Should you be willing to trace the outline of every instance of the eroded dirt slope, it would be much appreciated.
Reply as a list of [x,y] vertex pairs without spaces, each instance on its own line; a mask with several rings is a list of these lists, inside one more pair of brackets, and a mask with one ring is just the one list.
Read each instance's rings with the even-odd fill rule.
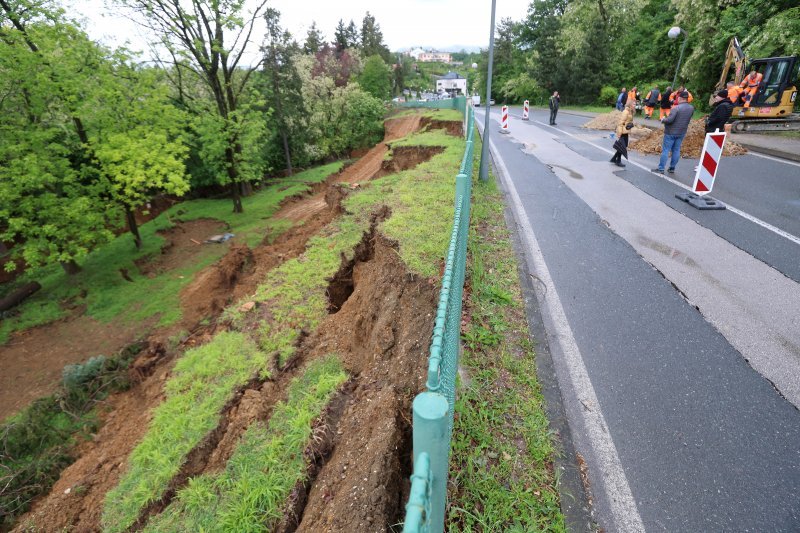
[[[339,401],[342,421],[331,441],[332,456],[318,457],[320,483],[332,486],[332,471],[353,460],[345,449],[365,443],[372,465],[385,461],[385,476],[373,477],[383,492],[379,511],[372,491],[357,498],[362,510],[351,518],[385,528],[400,515],[401,488],[407,476],[409,421],[405,419],[410,400],[420,387],[426,340],[430,337],[430,314],[435,305],[434,287],[426,280],[418,280],[407,273],[392,245],[373,233],[366,246],[370,251],[351,265],[351,286],[335,307],[339,309],[322,327],[304,340],[297,357],[274,380],[252,384],[239,392],[224,414],[224,425],[196,456],[201,460],[192,467],[191,475],[222,468],[242,431],[254,420],[267,418],[272,406],[284,394],[286,384],[302,360],[336,351],[341,354],[354,380]],[[225,305],[251,293],[269,270],[302,252],[308,239],[339,214],[346,188],[338,184],[369,180],[379,171],[387,147],[382,142],[356,163],[334,176],[314,192],[318,195],[288,201],[278,216],[301,212],[311,213],[293,219],[302,223],[252,250],[231,242],[226,256],[199,274],[182,293],[183,327],[189,330],[202,319],[210,319],[210,326],[200,327],[174,353],[165,348],[163,332],[150,338],[150,348],[139,356],[132,370],[138,382],[131,390],[108,399],[103,425],[94,438],[81,446],[79,459],[65,470],[53,490],[17,523],[44,530],[98,531],[104,496],[117,483],[126,459],[146,431],[152,409],[163,400],[162,385],[169,377],[174,356],[184,348],[208,341],[215,330],[214,318]],[[319,511],[325,489],[316,489],[312,486],[297,489],[309,493],[309,506],[297,505],[298,518],[309,524],[327,524]],[[400,138],[420,127],[418,115],[387,121],[386,140]],[[334,497],[335,516],[347,515],[342,494]],[[163,259],[155,268],[166,269],[172,262]],[[369,433],[351,432],[350,427],[363,426]],[[187,242],[186,231],[175,230],[182,242]],[[379,425],[387,431],[371,433]],[[179,253],[172,245],[166,253]],[[384,406],[373,413],[376,404]]]

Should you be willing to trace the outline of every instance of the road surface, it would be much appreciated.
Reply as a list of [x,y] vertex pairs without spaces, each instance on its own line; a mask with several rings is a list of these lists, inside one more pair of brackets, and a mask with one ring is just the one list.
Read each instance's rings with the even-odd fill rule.
[[[800,227],[800,165],[749,155],[723,161],[713,195],[735,208],[725,211],[698,211],[673,197],[690,183],[694,161],[682,160],[672,180],[650,173],[657,158],[635,154],[624,171],[610,164],[610,133],[578,129],[585,118],[561,114],[556,128],[547,125],[547,113],[534,110],[526,123],[512,113],[509,135],[498,134],[499,122],[492,120],[491,134],[494,163],[511,208],[540,307],[575,448],[587,462],[597,522],[608,531],[800,531]],[[483,109],[475,113],[478,124],[483,125]]]

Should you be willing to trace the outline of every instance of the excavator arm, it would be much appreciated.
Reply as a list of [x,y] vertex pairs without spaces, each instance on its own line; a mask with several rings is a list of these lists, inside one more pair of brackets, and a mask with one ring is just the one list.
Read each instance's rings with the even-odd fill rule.
[[738,85],[744,76],[746,57],[737,38],[732,36],[726,54],[725,61],[720,78],[715,88],[715,92],[726,88],[726,86],[731,65],[735,66],[734,82]]

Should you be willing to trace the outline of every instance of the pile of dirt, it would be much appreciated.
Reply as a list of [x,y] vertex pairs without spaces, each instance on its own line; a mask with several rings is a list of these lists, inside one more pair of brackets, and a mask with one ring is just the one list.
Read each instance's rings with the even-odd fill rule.
[[[582,128],[615,131],[622,113],[616,110],[605,114],[599,115],[585,124],[581,126]],[[627,132],[632,141],[646,138],[651,135],[653,130],[646,127],[634,124],[634,127]]]
[[[691,121],[686,135],[681,146],[681,156],[685,158],[699,158],[701,154],[705,138],[705,128],[703,118]],[[653,130],[651,134],[643,139],[632,142],[629,148],[648,154],[661,154],[664,134],[662,130]],[[723,151],[723,156],[735,156],[747,154],[747,149],[727,138],[725,144]]]
[[611,111],[611,112],[599,115],[581,126],[582,128],[604,130],[615,130],[621,116],[621,112],[616,110]]

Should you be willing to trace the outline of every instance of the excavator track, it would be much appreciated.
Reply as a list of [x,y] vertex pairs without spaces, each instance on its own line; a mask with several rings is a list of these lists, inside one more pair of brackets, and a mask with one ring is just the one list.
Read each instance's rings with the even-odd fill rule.
[[800,114],[796,113],[782,118],[766,119],[746,119],[734,120],[731,124],[732,131],[736,133],[749,133],[783,131],[800,131]]

